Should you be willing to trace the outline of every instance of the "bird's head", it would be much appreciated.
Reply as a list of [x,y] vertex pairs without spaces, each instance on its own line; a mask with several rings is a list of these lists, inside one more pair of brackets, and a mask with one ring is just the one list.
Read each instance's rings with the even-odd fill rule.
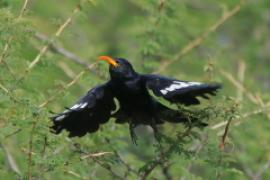
[[97,59],[105,61],[110,65],[109,68],[110,74],[112,78],[123,79],[128,79],[133,77],[137,74],[136,73],[133,68],[131,64],[125,59],[121,58],[112,58],[108,56],[101,56]]

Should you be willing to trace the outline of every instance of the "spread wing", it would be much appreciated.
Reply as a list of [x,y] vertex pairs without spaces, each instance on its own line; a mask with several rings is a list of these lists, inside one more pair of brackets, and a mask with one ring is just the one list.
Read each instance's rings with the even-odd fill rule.
[[106,123],[109,119],[111,115],[111,111],[115,110],[116,107],[114,102],[113,97],[109,89],[107,84],[103,84],[94,88],[87,92],[87,94],[80,99],[76,104],[62,112],[52,117],[51,118],[53,122],[53,126],[51,128],[54,133],[58,134],[64,129],[69,132],[69,137],[80,136],[78,137],[84,136],[87,132],[91,133],[98,130],[100,124]]
[[210,99],[209,98],[206,94],[212,95],[216,95],[216,91],[220,88],[221,88],[221,85],[216,83],[210,84],[195,82],[182,81],[168,78],[157,75],[143,75],[144,81],[147,88],[153,91],[153,92],[156,96],[160,96],[173,103],[180,103],[186,105],[193,105],[198,104],[201,102],[196,98],[199,97],[199,96],[206,99]]

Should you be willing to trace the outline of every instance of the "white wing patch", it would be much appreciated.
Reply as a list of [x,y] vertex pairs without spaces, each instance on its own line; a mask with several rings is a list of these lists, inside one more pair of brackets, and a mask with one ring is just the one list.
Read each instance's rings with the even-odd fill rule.
[[70,109],[74,110],[80,108],[82,109],[86,107],[88,104],[87,102],[83,102],[85,103],[76,104],[70,108]]
[[85,108],[88,104],[86,101],[85,103],[81,104],[80,107],[81,109]]
[[54,120],[56,121],[60,121],[66,117],[66,115],[62,115],[58,117]]
[[195,82],[187,82],[173,81],[173,85],[172,83],[169,87],[167,87],[159,91],[164,95],[165,95],[169,92],[171,92],[175,90],[184,88],[188,87],[193,86],[201,85],[201,83]]
[[65,114],[64,113],[66,113],[70,111],[71,110],[75,110],[80,108],[81,109],[85,108],[88,104],[87,102],[81,102],[83,103],[76,104],[71,107],[70,110],[66,110],[64,111],[62,115],[61,115],[56,118],[55,117],[55,121],[60,121],[64,119],[64,117],[65,119],[67,115]]
[[80,104],[76,104],[69,109],[76,109],[81,106],[80,105]]

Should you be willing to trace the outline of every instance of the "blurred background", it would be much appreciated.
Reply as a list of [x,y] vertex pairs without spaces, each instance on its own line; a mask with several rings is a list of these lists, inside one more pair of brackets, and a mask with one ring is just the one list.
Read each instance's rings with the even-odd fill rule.
[[[0,0],[0,179],[161,179],[270,179],[270,93],[270,1],[266,0],[222,0],[218,1],[210,0],[116,0],[112,1],[98,0]],[[223,83],[223,89],[210,101],[202,101],[202,105],[193,109],[211,109],[208,127],[202,130],[196,129],[187,137],[179,139],[178,134],[185,131],[185,126],[168,124],[160,127],[161,132],[166,136],[160,147],[154,139],[151,130],[146,127],[141,127],[136,130],[139,137],[138,146],[133,145],[129,136],[128,125],[116,125],[113,120],[102,126],[98,132],[81,138],[67,139],[67,132],[56,136],[49,132],[51,112],[59,112],[71,105],[90,88],[102,83],[109,78],[106,63],[96,63],[96,58],[101,55],[126,58],[132,63],[137,71],[143,73],[156,73],[184,80]]]

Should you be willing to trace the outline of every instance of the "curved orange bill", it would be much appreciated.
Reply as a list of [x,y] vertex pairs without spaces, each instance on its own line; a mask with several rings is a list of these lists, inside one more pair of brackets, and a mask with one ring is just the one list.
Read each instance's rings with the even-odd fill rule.
[[116,67],[118,66],[118,63],[112,58],[108,56],[100,56],[99,55],[98,60],[103,60],[107,62],[113,66]]

